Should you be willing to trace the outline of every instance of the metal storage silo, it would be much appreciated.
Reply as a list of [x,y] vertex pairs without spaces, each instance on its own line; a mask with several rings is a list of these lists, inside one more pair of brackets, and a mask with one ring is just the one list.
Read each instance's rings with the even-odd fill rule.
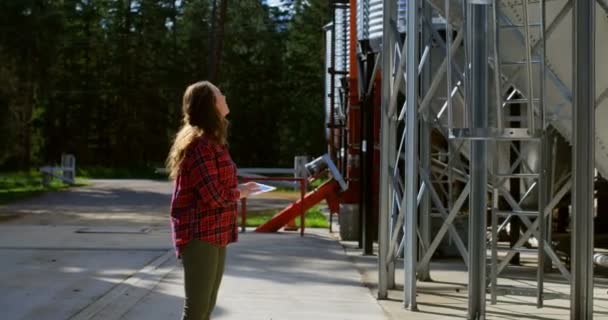
[[[346,82],[342,81],[342,78],[346,77],[349,71],[349,33],[350,29],[349,22],[349,9],[339,7],[335,9],[335,29],[333,22],[324,27],[325,33],[325,96],[324,102],[325,108],[325,120],[326,124],[330,124],[331,120],[331,112],[333,104],[334,124],[342,123],[345,119],[345,111],[346,105],[345,88]],[[329,129],[326,129],[326,136],[329,140]]]
[[[374,51],[378,51],[383,32],[383,0],[357,0],[357,37],[359,41],[368,41]],[[399,32],[403,33],[405,31],[406,23],[407,0],[392,0],[397,2],[398,14],[398,23],[397,25]]]

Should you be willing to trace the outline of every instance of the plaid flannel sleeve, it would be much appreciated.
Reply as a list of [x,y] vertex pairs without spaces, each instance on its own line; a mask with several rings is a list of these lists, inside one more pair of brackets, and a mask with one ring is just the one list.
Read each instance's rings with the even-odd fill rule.
[[235,188],[231,188],[221,183],[224,179],[220,176],[220,172],[225,171],[218,168],[216,157],[216,153],[211,146],[203,146],[196,149],[192,172],[193,186],[198,192],[202,200],[211,208],[216,208],[225,207],[236,201],[240,198],[240,192]]

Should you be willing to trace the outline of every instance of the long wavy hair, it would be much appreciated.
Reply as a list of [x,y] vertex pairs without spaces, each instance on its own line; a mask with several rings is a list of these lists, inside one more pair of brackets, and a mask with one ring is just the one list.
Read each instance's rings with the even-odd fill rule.
[[182,125],[175,138],[166,161],[166,165],[171,179],[175,179],[179,174],[180,168],[188,147],[195,140],[203,135],[208,138],[219,144],[227,144],[227,134],[228,122],[219,112],[216,106],[215,86],[211,83],[207,81],[201,81],[188,86],[184,93],[182,107],[183,118]]

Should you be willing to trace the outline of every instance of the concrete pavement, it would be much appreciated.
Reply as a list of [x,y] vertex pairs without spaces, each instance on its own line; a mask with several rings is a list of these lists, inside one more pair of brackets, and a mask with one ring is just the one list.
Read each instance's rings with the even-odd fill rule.
[[[132,320],[180,319],[183,300],[182,270],[172,251],[167,217],[171,185],[166,182],[138,180],[101,180],[88,187],[49,194],[23,202],[0,208],[0,320],[43,319],[103,320],[122,319]],[[431,264],[433,282],[418,282],[419,313],[403,310],[403,269],[399,261],[396,273],[397,289],[389,291],[389,300],[375,300],[377,284],[377,256],[363,256],[354,242],[338,242],[325,230],[308,229],[303,239],[296,233],[256,234],[250,232],[242,234],[239,242],[229,247],[226,274],[220,290],[218,305],[212,319],[223,320],[283,320],[325,319],[364,320],[407,319],[426,320],[466,319],[467,307],[466,270],[460,261],[436,261]],[[529,319],[544,320],[569,319],[569,286],[555,274],[548,274],[546,285],[546,308],[536,309],[533,291],[535,276],[533,264],[509,269],[498,283],[504,288],[520,288],[520,294],[499,295],[497,306],[488,305],[488,319]],[[595,319],[608,319],[608,275],[597,273],[595,285]],[[261,207],[282,206],[285,198],[249,201]]]
[[[467,287],[468,277],[466,268],[461,259],[451,259],[431,262],[431,282],[417,281],[417,292],[418,312],[413,312],[403,308],[403,295],[404,272],[402,259],[396,264],[395,277],[396,288],[388,291],[388,299],[379,301],[380,305],[389,315],[390,319],[442,320],[467,319],[468,295]],[[557,272],[547,273],[545,277],[544,306],[541,310],[536,307],[536,275],[535,256],[522,255],[522,266],[510,266],[499,277],[498,285],[503,290],[499,292],[496,305],[490,304],[490,294],[486,295],[487,320],[519,320],[523,319],[542,320],[570,320],[569,284]],[[354,242],[341,242],[350,259],[362,276],[363,282],[377,295],[378,282],[377,261],[376,256],[363,256]],[[597,272],[594,283],[594,319],[608,320],[608,270],[603,272]]]
[[[166,230],[154,230],[143,234],[93,233],[78,233],[79,226],[0,226],[0,281],[3,294],[0,298],[1,319],[132,319],[179,319],[183,300],[183,282],[181,265],[174,257]],[[329,237],[326,230],[312,230],[303,239],[296,233],[259,234],[250,232],[242,234],[239,242],[229,247],[226,273],[220,291],[218,306],[213,319],[237,320],[252,319],[341,319],[382,320],[387,318],[367,287],[363,286],[360,275],[350,262],[338,242]]]
[[[0,207],[0,223],[7,224],[30,225],[53,225],[134,226],[167,227],[168,216],[172,186],[171,182],[165,181],[125,179],[117,180],[99,180],[89,180],[90,186],[69,189],[59,192],[50,192],[37,197]],[[271,194],[264,194],[248,199],[248,210],[280,209],[285,207],[295,200],[299,198],[299,194],[291,194],[284,192],[278,192]]]
[[[183,286],[182,269],[172,250],[168,225],[169,183],[139,180],[100,180],[90,186],[46,195],[0,208],[0,291],[0,319],[72,319],[77,320],[100,319],[106,320],[119,319],[180,319],[183,300]],[[274,319],[387,320],[385,313],[366,287],[362,284],[360,275],[338,242],[324,230],[309,229],[303,239],[296,233],[256,234],[250,232],[242,234],[239,242],[229,247],[226,273],[220,290],[219,301],[212,319],[227,320]],[[284,205],[270,199],[264,199],[258,206]]]
[[[302,238],[295,234],[258,234],[248,233],[243,235],[240,242],[229,247],[226,271],[218,298],[218,304],[212,318],[220,320],[265,319],[278,319],[307,320],[311,319],[344,320],[382,320],[386,318],[384,313],[367,288],[362,285],[360,275],[347,259],[342,248],[337,242],[323,234],[309,234]],[[135,305],[122,319],[172,319],[181,307],[181,299],[175,299],[170,297],[181,297],[182,270],[178,266],[148,295]]]

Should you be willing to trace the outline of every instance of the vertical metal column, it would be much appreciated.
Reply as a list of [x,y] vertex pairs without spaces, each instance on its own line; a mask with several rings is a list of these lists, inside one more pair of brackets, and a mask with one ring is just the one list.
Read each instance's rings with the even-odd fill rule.
[[[499,200],[500,195],[499,190],[500,179],[493,175],[492,201],[491,230],[491,250],[490,283],[491,304],[497,304],[497,288],[498,284],[497,280],[498,274],[497,275],[498,254],[497,250],[498,244],[498,222]],[[494,140],[491,146],[493,155],[492,172],[498,172],[499,168],[499,159],[498,155],[499,149],[499,142]],[[495,94],[499,97],[499,91]],[[497,6],[497,2],[495,2],[494,6]],[[499,55],[496,53],[495,57]]]
[[541,165],[539,179],[539,212],[538,217],[539,221],[538,254],[538,260],[537,283],[538,287],[537,294],[537,307],[541,309],[544,305],[544,292],[545,260],[551,261],[545,253],[545,245],[551,246],[552,241],[550,236],[551,224],[547,222],[544,212],[546,207],[552,196],[552,172],[550,169],[552,161],[550,156],[551,146],[549,132],[545,121],[546,103],[546,59],[546,41],[545,32],[546,10],[546,0],[540,0],[541,13],[540,26],[541,38],[540,42],[542,46],[540,59],[541,65],[540,107],[541,127]]
[[408,2],[407,15],[407,63],[406,120],[406,148],[405,173],[406,173],[404,202],[401,206],[405,205],[404,242],[404,307],[413,310],[417,310],[416,293],[417,237],[417,222],[418,208],[417,204],[418,182],[418,106],[419,84],[418,70],[419,58],[419,35],[418,31],[419,23],[418,13],[419,9],[419,0],[412,0]]
[[[486,265],[486,234],[487,194],[487,142],[483,140],[471,140],[471,161],[470,167],[471,183],[469,229],[469,260],[468,305],[469,319],[485,319]],[[468,104],[471,108],[469,114],[472,130],[486,129],[488,125],[488,45],[487,41],[489,2],[477,0],[469,0],[467,7],[467,48],[469,60],[467,62],[469,66],[467,72],[469,88]]]
[[541,144],[541,165],[539,179],[539,214],[537,218],[539,222],[538,251],[537,287],[538,285],[537,296],[537,307],[542,308],[544,304],[544,282],[545,260],[546,254],[544,248],[545,244],[550,246],[551,242],[550,239],[546,244],[546,233],[547,229],[545,215],[545,209],[551,197],[549,182],[550,168],[551,159],[549,158],[550,150],[550,146],[548,133],[543,124],[542,131],[543,136],[540,142]]
[[361,124],[361,133],[365,146],[362,145],[362,152],[361,164],[364,173],[361,177],[362,181],[361,189],[363,192],[361,198],[361,212],[363,212],[361,229],[363,241],[362,240],[363,255],[373,255],[374,251],[373,247],[375,230],[374,213],[373,178],[374,146],[375,142],[374,137],[374,85],[375,81],[374,77],[375,59],[376,55],[370,52],[365,54],[364,71],[364,77],[363,81],[365,90],[362,93],[363,100],[360,107],[362,117]]
[[593,266],[592,262],[594,233],[593,222],[593,196],[595,125],[595,75],[594,71],[595,59],[595,1],[583,0],[574,0],[573,47],[573,149],[573,209],[572,262],[571,303],[571,320],[578,320],[583,319],[588,320],[593,319]]
[[330,120],[329,127],[330,133],[329,154],[332,161],[336,162],[335,137],[335,94],[336,90],[335,85],[336,56],[335,58],[336,46],[336,11],[333,3],[331,7],[332,15],[332,22],[331,29],[332,27],[331,40],[331,50],[330,48],[331,56],[330,73],[331,77],[330,90]]
[[[420,257],[424,256],[431,243],[431,205],[429,192],[425,192],[421,201],[420,208],[420,235],[421,233]],[[420,140],[420,157],[422,169],[426,171],[430,176],[431,168],[431,132],[430,117],[425,116],[421,119]],[[424,65],[421,76],[421,91],[423,96],[427,93],[430,87],[431,81],[432,54],[429,53],[428,60]],[[422,281],[431,281],[430,272],[430,261],[419,267],[418,279]],[[422,11],[423,19],[429,23],[424,25],[432,25],[432,7],[425,1],[422,2]],[[432,33],[427,26],[421,30],[421,35],[422,43],[426,46],[432,46]],[[428,109],[424,112],[429,115]]]
[[393,59],[393,46],[396,42],[396,36],[392,31],[391,25],[396,22],[397,17],[396,2],[389,0],[383,0],[383,12],[384,16],[383,27],[383,38],[381,58],[382,62],[381,68],[382,76],[381,88],[382,92],[381,129],[380,193],[379,200],[380,209],[379,216],[379,253],[378,260],[379,278],[378,299],[386,299],[388,295],[388,289],[394,282],[394,269],[393,262],[388,262],[390,239],[389,231],[392,209],[392,188],[390,166],[391,159],[394,159],[394,140],[395,130],[393,122],[389,118],[388,110],[390,101],[391,91],[391,67]]
[[[549,162],[551,162],[549,176],[547,184],[548,184],[548,193],[547,200],[549,201],[554,198],[555,193],[556,181],[557,149],[557,136],[553,136],[551,142],[550,140],[551,153],[546,156],[551,158]],[[550,212],[546,217],[545,223],[546,227],[545,238],[545,242],[550,248],[552,243],[553,223],[553,216]],[[545,258],[545,262],[544,265],[545,271],[550,272],[553,267],[553,263],[548,253]],[[548,202],[543,205],[545,206],[543,210],[547,210]],[[550,208],[550,211],[553,211],[553,208]],[[544,133],[548,135],[548,132]]]
[[363,171],[361,178],[362,183],[361,188],[362,192],[361,199],[361,208],[362,216],[361,233],[362,239],[363,255],[373,255],[373,232],[372,228],[374,224],[373,211],[373,190],[372,186],[373,166],[374,144],[373,120],[374,114],[373,108],[374,108],[373,94],[374,79],[373,70],[375,59],[375,55],[367,52],[364,65],[364,74],[367,79],[363,79],[365,85],[366,91],[363,95],[363,100],[361,104],[361,134],[364,139],[365,147],[362,146],[362,153],[361,164]]

